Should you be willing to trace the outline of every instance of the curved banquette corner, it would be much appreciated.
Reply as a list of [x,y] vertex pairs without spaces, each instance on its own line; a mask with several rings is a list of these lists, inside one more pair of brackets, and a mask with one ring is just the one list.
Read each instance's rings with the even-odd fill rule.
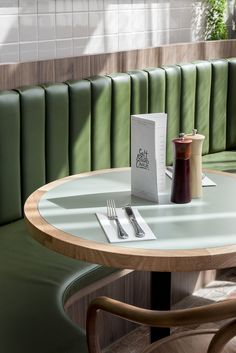
[[68,175],[100,169],[130,166],[130,115],[139,113],[168,112],[167,145],[167,164],[172,164],[172,150],[171,141],[180,131],[189,132],[195,127],[198,131],[206,136],[203,152],[203,159],[205,167],[232,171],[236,170],[236,59],[221,60],[201,61],[187,64],[141,70],[95,77],[78,81],[21,88],[14,90],[0,92],[0,262],[1,299],[0,304],[0,351],[6,353],[63,353],[86,352],[85,334],[69,320],[63,311],[63,300],[79,290],[115,272],[117,270],[78,261],[53,253],[34,241],[25,230],[22,211],[25,200],[36,189],[46,183]]

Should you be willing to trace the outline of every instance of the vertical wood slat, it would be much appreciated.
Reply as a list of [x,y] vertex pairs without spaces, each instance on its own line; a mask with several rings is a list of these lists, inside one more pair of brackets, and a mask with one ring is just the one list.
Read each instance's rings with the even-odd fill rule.
[[0,89],[11,89],[26,85],[31,85],[41,83],[63,82],[67,80],[75,79],[76,80],[86,78],[90,76],[100,74],[104,75],[116,72],[124,72],[136,69],[143,69],[149,67],[158,67],[163,65],[167,65],[190,62],[198,60],[206,60],[220,58],[228,58],[236,56],[236,39],[228,40],[172,44],[159,47],[111,53],[57,59],[53,59],[44,61],[8,64],[0,65]]

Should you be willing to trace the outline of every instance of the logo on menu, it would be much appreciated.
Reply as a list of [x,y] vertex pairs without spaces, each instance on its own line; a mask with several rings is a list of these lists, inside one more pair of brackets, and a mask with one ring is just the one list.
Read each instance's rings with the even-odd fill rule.
[[148,153],[145,149],[139,148],[139,151],[136,158],[136,168],[139,168],[149,170],[149,166]]

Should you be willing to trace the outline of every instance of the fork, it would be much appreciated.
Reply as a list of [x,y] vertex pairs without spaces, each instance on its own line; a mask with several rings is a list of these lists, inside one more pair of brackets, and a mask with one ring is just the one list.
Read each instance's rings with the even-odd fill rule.
[[118,218],[116,211],[115,201],[113,200],[107,200],[107,216],[109,220],[113,220],[116,222],[117,226],[118,237],[122,239],[126,239],[128,238],[128,234],[126,232],[123,228]]

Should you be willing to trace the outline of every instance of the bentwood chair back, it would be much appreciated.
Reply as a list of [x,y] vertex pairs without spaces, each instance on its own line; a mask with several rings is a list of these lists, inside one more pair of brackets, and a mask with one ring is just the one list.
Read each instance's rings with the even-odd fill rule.
[[[236,299],[232,299],[216,303],[194,308],[178,310],[164,311],[156,311],[140,308],[105,297],[98,297],[92,301],[88,309],[87,322],[87,336],[89,353],[101,353],[101,349],[99,343],[99,336],[97,332],[97,322],[98,312],[102,310],[130,321],[140,324],[155,327],[183,327],[182,331],[160,340],[149,345],[142,353],[236,353]],[[222,320],[227,320],[218,328],[202,328],[204,324],[214,323]],[[186,327],[191,325],[199,325],[200,327],[194,330],[187,330]]]

